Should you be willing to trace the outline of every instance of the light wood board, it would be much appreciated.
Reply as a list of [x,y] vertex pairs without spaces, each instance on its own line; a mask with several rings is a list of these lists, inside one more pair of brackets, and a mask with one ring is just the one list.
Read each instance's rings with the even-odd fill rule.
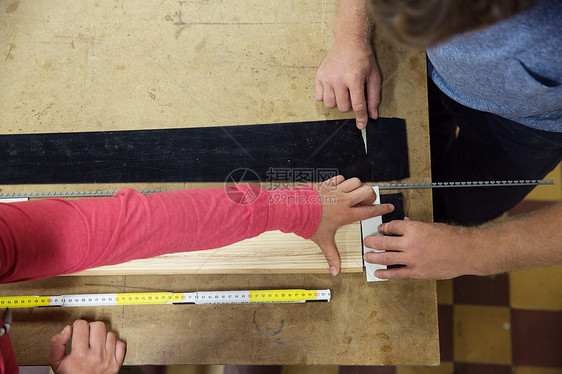
[[[319,247],[313,242],[302,238],[294,234],[277,231],[263,233],[257,237],[244,240],[222,248],[207,250],[164,255],[149,259],[134,260],[127,263],[90,269],[73,275],[114,275],[191,274],[278,273],[330,273],[330,270]],[[362,272],[363,268],[362,261],[360,224],[356,223],[341,227],[336,234],[336,243],[338,247],[341,260],[341,272]]]

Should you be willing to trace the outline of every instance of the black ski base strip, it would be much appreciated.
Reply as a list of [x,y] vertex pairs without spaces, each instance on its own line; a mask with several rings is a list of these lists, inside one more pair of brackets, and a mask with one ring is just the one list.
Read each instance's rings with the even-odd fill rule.
[[408,162],[404,120],[381,118],[368,124],[368,143],[369,155],[366,154],[361,132],[355,128],[354,120],[335,120],[293,123],[175,129],[95,132],[0,135],[1,184],[117,183],[162,182],[248,182],[252,181],[293,183],[325,180],[336,174],[343,174],[346,178],[358,177],[364,182],[402,179],[408,176]]

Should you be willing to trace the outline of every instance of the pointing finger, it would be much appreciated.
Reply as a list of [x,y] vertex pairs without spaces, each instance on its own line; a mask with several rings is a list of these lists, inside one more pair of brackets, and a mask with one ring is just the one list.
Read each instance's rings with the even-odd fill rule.
[[394,206],[391,204],[372,204],[368,205],[364,205],[351,208],[354,215],[354,221],[359,221],[386,214],[390,213],[394,210]]
[[367,80],[366,85],[367,97],[367,101],[368,111],[371,118],[376,119],[378,118],[378,107],[380,103],[380,82],[378,78],[371,77],[371,78]]
[[350,88],[351,104],[356,116],[356,123],[358,128],[361,129],[365,127],[368,121],[368,117],[366,100],[365,95],[365,81],[361,81],[357,84]]

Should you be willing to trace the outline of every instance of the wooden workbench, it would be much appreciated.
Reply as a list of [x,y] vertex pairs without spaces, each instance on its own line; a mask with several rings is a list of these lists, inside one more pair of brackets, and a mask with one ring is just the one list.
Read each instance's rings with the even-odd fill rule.
[[[34,1],[0,0],[1,69],[0,78],[0,134],[70,131],[96,131],[287,122],[343,118],[337,110],[329,110],[313,98],[315,72],[331,44],[335,0],[282,2],[270,0],[256,2],[224,1],[134,1],[76,2],[69,0]],[[435,281],[412,280],[366,283],[364,274],[326,275],[187,275],[159,276],[64,277],[0,286],[0,294],[55,294],[279,288],[330,288],[334,299],[329,303],[310,303],[299,305],[137,306],[14,311],[14,325],[11,334],[19,365],[46,364],[50,337],[78,318],[103,321],[128,344],[125,364],[222,364],[327,364],[358,365],[437,364],[439,359]],[[430,182],[430,171],[424,52],[399,47],[377,35],[377,52],[384,78],[380,115],[390,117],[394,116],[407,119],[411,181]],[[411,219],[431,221],[431,192],[412,190],[405,195],[406,213]],[[138,188],[177,188],[177,185],[149,184]],[[40,186],[44,189],[63,189],[69,186]],[[19,187],[0,186],[4,190]]]

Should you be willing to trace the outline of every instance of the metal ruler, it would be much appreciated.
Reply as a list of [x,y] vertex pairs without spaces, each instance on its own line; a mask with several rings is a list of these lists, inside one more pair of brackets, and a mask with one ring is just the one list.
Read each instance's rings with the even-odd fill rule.
[[0,308],[7,308],[11,309],[41,307],[67,307],[141,305],[184,304],[244,304],[267,303],[294,303],[317,302],[328,302],[332,299],[330,289],[318,290],[287,289],[285,290],[253,290],[231,291],[213,291],[180,293],[164,292],[128,293],[100,294],[62,295],[54,296],[14,296],[0,297]]
[[[515,186],[538,185],[554,185],[554,180],[503,180],[501,181],[483,181],[461,182],[405,183],[393,183],[375,184],[382,190],[402,189],[443,188],[474,187],[498,187]],[[74,198],[87,197],[111,197],[118,192],[114,190],[106,191],[97,190],[99,191],[69,191],[47,192],[28,192],[0,193],[0,199],[23,198],[66,198],[70,197]],[[160,189],[151,189],[149,190],[138,190],[143,194],[149,194],[174,190]]]
[[474,181],[452,182],[414,183],[394,183],[378,184],[379,189],[412,189],[435,188],[448,188],[471,187],[500,187],[517,186],[540,185],[554,185],[554,180],[500,180],[498,181]]

